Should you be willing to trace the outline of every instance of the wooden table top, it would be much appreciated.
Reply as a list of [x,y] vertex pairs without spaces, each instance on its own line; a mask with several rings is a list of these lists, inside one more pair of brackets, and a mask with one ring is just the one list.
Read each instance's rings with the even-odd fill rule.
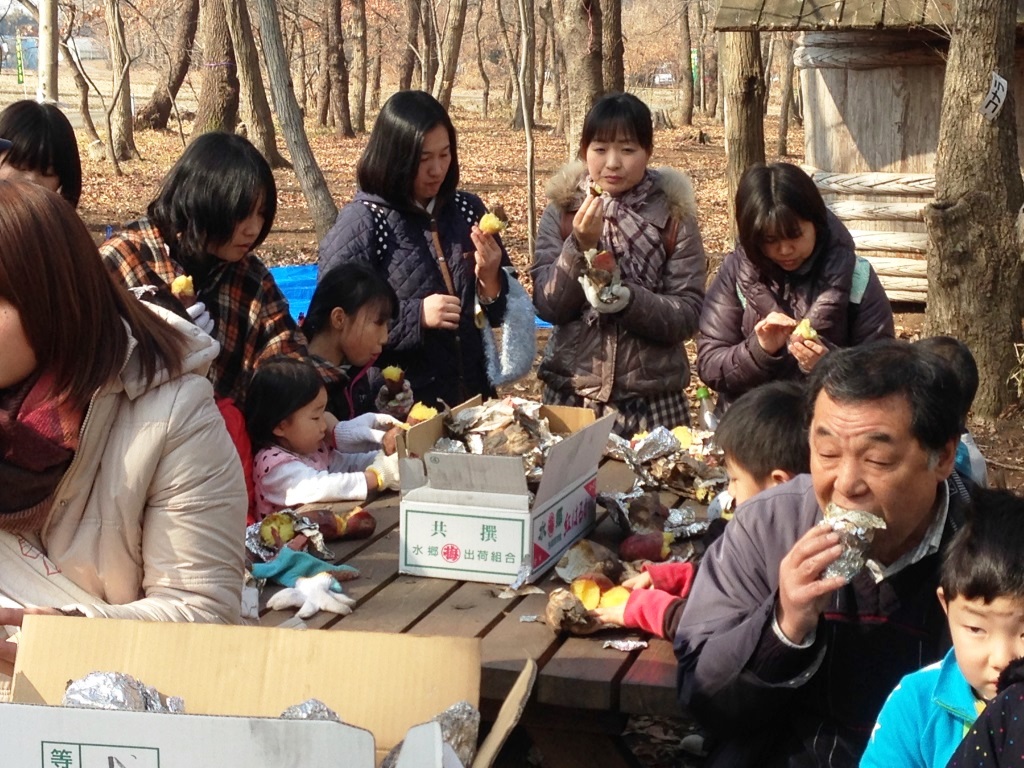
[[[329,543],[337,561],[359,568],[360,578],[344,583],[344,591],[358,601],[354,613],[344,617],[322,611],[304,623],[307,627],[329,630],[356,630],[482,638],[481,700],[503,700],[528,657],[537,660],[539,671],[532,701],[545,706],[623,714],[678,716],[682,713],[676,699],[676,662],[670,642],[650,637],[647,649],[630,652],[602,648],[606,639],[641,636],[634,630],[608,630],[586,638],[559,635],[543,621],[548,592],[564,584],[551,570],[537,585],[546,592],[499,600],[501,586],[472,582],[410,576],[398,574],[399,496],[391,494],[366,505],[378,522],[375,533],[370,539]],[[598,491],[627,491],[633,484],[633,474],[623,463],[608,460],[598,471]],[[293,611],[261,611],[261,626],[297,626]],[[613,542],[621,537],[612,521],[599,509],[599,524],[591,538]],[[675,504],[678,497],[664,493],[666,503]],[[522,616],[538,616],[542,621],[520,621]],[[261,606],[274,590],[269,587],[261,598]]]

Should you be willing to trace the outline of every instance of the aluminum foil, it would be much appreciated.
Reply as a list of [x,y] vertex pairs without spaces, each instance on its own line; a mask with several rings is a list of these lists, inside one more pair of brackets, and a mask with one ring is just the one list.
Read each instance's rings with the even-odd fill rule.
[[483,455],[484,451],[484,434],[476,432],[471,432],[465,436],[465,442],[469,453],[477,455]]
[[643,463],[648,463],[658,458],[680,452],[682,447],[678,439],[665,426],[658,426],[636,444],[634,448],[638,460]]
[[607,640],[603,642],[603,648],[608,648],[620,651],[627,652],[644,649],[648,648],[648,642],[643,640],[635,639],[621,639],[617,640]]
[[511,599],[533,594],[545,594],[542,589],[534,585],[526,585],[518,588],[506,587],[494,595],[499,599]]
[[862,510],[848,510],[830,502],[824,513],[824,519],[839,536],[843,550],[839,558],[825,569],[822,578],[842,577],[849,581],[856,575],[865,564],[867,551],[876,531],[887,526],[881,517]]
[[463,454],[468,453],[467,445],[463,442],[452,438],[442,437],[437,440],[432,448],[433,451],[442,453]]
[[509,584],[509,589],[517,590],[523,586],[529,579],[532,573],[532,563],[528,560],[524,560],[521,564],[517,572],[516,578]]
[[165,713],[185,713],[184,702],[180,697],[166,697],[154,688],[145,685],[135,677],[121,673],[96,671],[70,683],[65,691],[62,704],[69,707],[133,711],[143,711]]
[[[470,766],[475,755],[481,717],[479,711],[468,702],[462,701],[453,705],[433,719],[440,724],[443,741],[453,748],[463,766]],[[404,740],[395,745],[382,762],[380,768],[394,768],[400,755]]]
[[245,532],[245,549],[261,562],[268,562],[275,557],[276,553],[273,549],[266,547],[260,536],[260,523],[256,522],[246,527]]
[[628,492],[607,493],[603,492],[597,494],[596,502],[606,509],[624,534],[628,535],[635,532],[630,522],[629,511],[629,505],[633,500],[641,497],[646,493],[643,488],[636,486]]
[[544,619],[537,615],[531,615],[525,614],[520,616],[519,621],[523,623],[529,623],[533,622],[544,623]]
[[293,705],[284,710],[280,717],[284,719],[323,720],[331,721],[342,723],[341,717],[323,702],[315,698],[311,698],[299,704]]
[[629,441],[613,432],[609,436],[608,442],[605,447],[604,451],[604,455],[610,458],[622,461],[627,463],[631,460],[635,460],[635,453],[630,446]]

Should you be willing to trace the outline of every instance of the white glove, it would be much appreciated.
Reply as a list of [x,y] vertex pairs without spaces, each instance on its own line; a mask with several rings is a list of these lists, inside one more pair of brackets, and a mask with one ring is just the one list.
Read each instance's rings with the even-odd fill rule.
[[369,468],[379,473],[381,489],[396,490],[400,489],[399,464],[399,460],[397,452],[389,456],[384,454],[382,450],[375,457]]
[[194,324],[207,334],[213,336],[214,323],[203,302],[197,302],[186,309],[186,311]]
[[598,313],[614,313],[622,311],[628,305],[630,298],[630,291],[628,287],[622,284],[612,285],[600,290],[590,279],[582,275],[578,279],[583,289],[588,302]]
[[402,423],[390,415],[378,413],[366,413],[349,420],[339,422],[334,430],[335,444],[339,451],[352,453],[370,451],[380,448],[385,433],[388,429]]
[[340,589],[340,585],[329,572],[325,571],[310,577],[297,578],[295,587],[283,589],[268,600],[267,605],[271,610],[281,610],[292,607],[299,608],[297,615],[300,619],[309,618],[321,610],[332,612],[344,616],[352,613],[356,603],[354,599],[333,590]]

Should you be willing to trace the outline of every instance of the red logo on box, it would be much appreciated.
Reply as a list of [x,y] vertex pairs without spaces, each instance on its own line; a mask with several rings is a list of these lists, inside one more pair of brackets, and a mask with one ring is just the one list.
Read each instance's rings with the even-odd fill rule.
[[446,544],[440,551],[442,558],[449,563],[456,563],[461,557],[461,550],[456,544]]

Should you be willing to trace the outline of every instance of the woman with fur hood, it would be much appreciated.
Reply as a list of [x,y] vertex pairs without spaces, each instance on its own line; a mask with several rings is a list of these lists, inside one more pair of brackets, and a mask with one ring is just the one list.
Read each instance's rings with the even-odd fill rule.
[[717,391],[719,408],[766,381],[803,378],[830,348],[853,346],[894,335],[893,313],[881,283],[868,262],[856,255],[851,234],[827,208],[812,179],[797,166],[786,163],[751,166],[741,178],[735,198],[739,246],[726,257],[710,288],[701,316],[696,367],[703,382]]
[[537,375],[544,383],[545,403],[593,408],[599,415],[616,412],[615,433],[626,436],[661,425],[671,428],[689,422],[685,390],[691,377],[683,342],[696,332],[704,294],[706,258],[696,219],[696,208],[691,183],[685,175],[668,168],[653,170],[646,166],[653,150],[653,127],[649,108],[632,94],[609,94],[599,100],[587,115],[582,132],[579,161],[566,165],[547,185],[550,202],[541,220],[533,268],[534,302],[538,315],[555,326]]

